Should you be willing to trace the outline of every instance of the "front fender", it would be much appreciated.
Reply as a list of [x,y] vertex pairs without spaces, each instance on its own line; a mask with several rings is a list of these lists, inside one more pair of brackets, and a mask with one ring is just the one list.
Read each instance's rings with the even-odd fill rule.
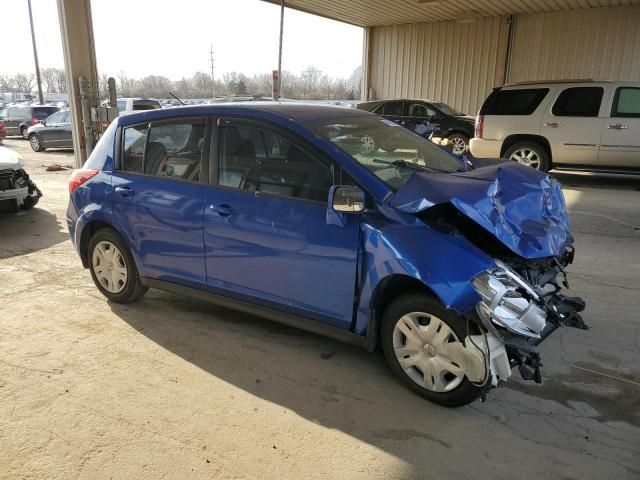
[[481,300],[468,280],[478,273],[494,266],[493,260],[461,237],[442,233],[422,224],[387,226],[383,229],[378,229],[369,224],[363,224],[364,253],[362,281],[355,328],[355,334],[365,334],[377,287],[383,280],[391,275],[405,275],[415,279],[422,283],[434,293],[446,308],[452,309],[461,315],[470,311]]

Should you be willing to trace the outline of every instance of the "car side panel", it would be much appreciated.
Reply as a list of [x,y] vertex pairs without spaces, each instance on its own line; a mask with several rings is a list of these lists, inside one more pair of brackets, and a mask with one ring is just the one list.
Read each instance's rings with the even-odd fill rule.
[[415,225],[398,225],[393,227],[385,223],[384,231],[376,225],[377,221],[367,215],[362,222],[364,259],[363,271],[356,323],[354,333],[361,335],[366,333],[369,314],[377,287],[389,275],[405,275],[421,282],[433,292],[446,308],[450,308],[461,314],[471,311],[479,300],[479,296],[472,288],[469,279],[478,273],[494,266],[494,262],[485,254],[460,237],[444,234],[427,227],[417,220]]

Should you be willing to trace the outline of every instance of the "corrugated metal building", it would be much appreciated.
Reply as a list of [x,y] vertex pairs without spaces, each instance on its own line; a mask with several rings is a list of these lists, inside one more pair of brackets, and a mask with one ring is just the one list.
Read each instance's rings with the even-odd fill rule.
[[475,113],[492,87],[509,82],[587,78],[602,80],[640,80],[640,0],[451,0],[447,1],[411,0],[287,0],[287,6],[365,27],[364,66],[364,94],[372,93],[374,98],[428,98],[440,100],[468,113]]

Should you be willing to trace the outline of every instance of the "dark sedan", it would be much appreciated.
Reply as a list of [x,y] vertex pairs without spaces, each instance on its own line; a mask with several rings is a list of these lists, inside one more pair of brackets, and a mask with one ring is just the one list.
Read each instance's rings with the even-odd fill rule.
[[40,123],[29,128],[28,133],[28,138],[33,151],[40,152],[48,148],[73,148],[72,132],[71,115],[68,109],[64,109],[55,113],[44,120]]
[[467,151],[470,139],[474,136],[475,117],[468,116],[441,102],[407,99],[398,100],[383,100],[361,103],[357,105],[358,109],[372,112],[385,117],[426,138],[432,136],[447,139],[447,144],[454,155],[460,155]]

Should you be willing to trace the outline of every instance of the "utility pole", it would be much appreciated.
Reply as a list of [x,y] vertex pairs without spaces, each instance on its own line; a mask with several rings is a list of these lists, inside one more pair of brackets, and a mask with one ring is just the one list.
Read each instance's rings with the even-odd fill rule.
[[41,80],[38,58],[36,44],[32,14],[31,0],[27,0],[31,32],[33,49],[35,64],[38,92],[40,105],[44,103],[43,96]]
[[212,91],[212,99],[215,99],[215,88],[214,67],[214,55],[213,46],[211,43],[210,56],[211,71]]
[[285,0],[281,0],[280,22],[279,43],[278,66],[278,90],[277,97],[280,98],[282,90],[282,83],[281,81],[282,77],[282,73],[281,69],[282,65],[282,55],[283,33],[284,12],[285,6]]

